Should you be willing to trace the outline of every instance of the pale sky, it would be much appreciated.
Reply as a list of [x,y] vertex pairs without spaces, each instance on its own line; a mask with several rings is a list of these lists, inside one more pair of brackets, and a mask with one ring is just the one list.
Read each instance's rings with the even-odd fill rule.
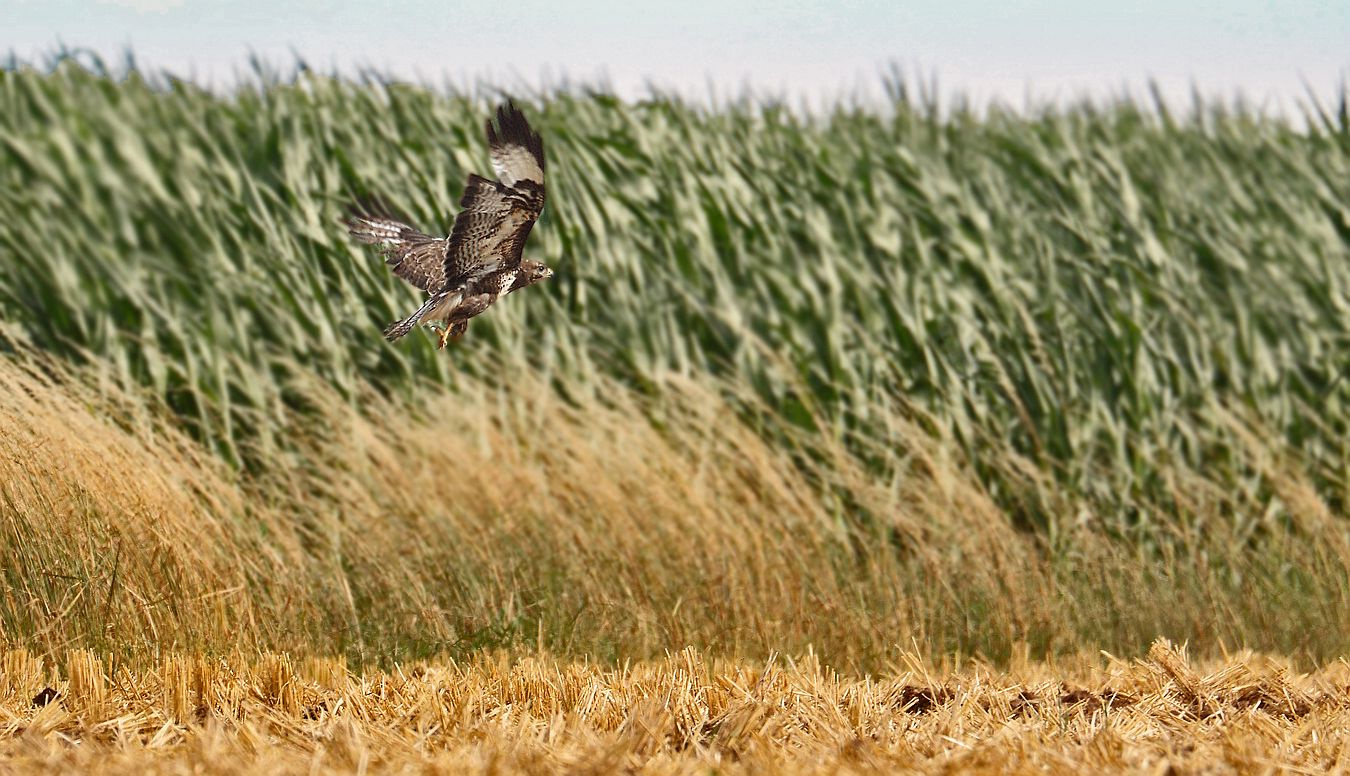
[[1058,0],[951,0],[947,2],[700,0],[672,3],[541,0],[483,0],[472,2],[309,0],[286,3],[265,0],[0,0],[0,51],[31,60],[54,50],[58,44],[94,49],[115,60],[130,46],[141,63],[218,84],[229,82],[252,50],[273,63],[290,63],[296,51],[319,70],[370,65],[402,78],[465,83],[484,77],[498,83],[556,83],[562,76],[588,83],[603,78],[623,95],[641,94],[649,81],[696,96],[707,96],[709,83],[723,96],[747,84],[758,90],[812,100],[862,87],[878,92],[881,74],[892,62],[912,74],[936,77],[943,93],[961,93],[980,103],[994,97],[1019,107],[1028,93],[1039,100],[1120,93],[1126,87],[1140,94],[1151,77],[1174,99],[1186,101],[1193,83],[1208,94],[1230,97],[1238,93],[1273,110],[1295,109],[1307,85],[1328,98],[1350,72],[1350,0],[1164,0],[1093,2]]

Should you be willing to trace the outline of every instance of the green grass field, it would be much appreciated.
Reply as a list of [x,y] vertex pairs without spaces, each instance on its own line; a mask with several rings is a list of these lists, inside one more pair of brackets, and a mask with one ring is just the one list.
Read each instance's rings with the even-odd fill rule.
[[1350,604],[1350,127],[1344,102],[1310,114],[1306,130],[1232,106],[1086,105],[1028,113],[944,111],[893,83],[890,103],[809,116],[754,98],[707,109],[662,96],[632,103],[584,90],[515,96],[546,140],[549,203],[526,251],[557,269],[552,281],[499,303],[447,354],[421,334],[390,346],[378,331],[418,303],[370,251],[349,243],[337,219],[350,197],[373,192],[401,205],[430,232],[449,225],[467,172],[489,173],[481,124],[500,95],[447,93],[407,84],[261,75],[230,95],[71,63],[0,70],[0,378],[0,525],[0,640],[55,655],[74,646],[136,654],[241,643],[370,661],[517,644],[615,659],[693,645],[732,655],[812,647],[850,666],[879,666],[899,646],[932,654],[1109,649],[1130,655],[1164,634],[1208,653],[1236,643],[1311,659],[1344,653],[1350,642],[1340,616]]

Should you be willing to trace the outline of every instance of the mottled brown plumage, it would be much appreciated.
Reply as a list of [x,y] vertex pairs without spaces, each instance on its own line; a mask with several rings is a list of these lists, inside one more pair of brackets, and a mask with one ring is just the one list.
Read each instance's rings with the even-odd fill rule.
[[354,210],[345,222],[353,239],[380,246],[393,273],[428,294],[428,299],[415,313],[384,330],[387,339],[394,340],[406,334],[421,321],[446,324],[438,346],[443,348],[448,337],[463,335],[471,318],[487,310],[500,296],[551,276],[551,270],[541,263],[522,258],[525,242],[544,205],[544,158],[542,140],[510,101],[497,109],[496,127],[490,119],[485,123],[490,157],[497,181],[470,173],[460,203],[461,209],[448,238],[435,238],[418,231],[377,205]]

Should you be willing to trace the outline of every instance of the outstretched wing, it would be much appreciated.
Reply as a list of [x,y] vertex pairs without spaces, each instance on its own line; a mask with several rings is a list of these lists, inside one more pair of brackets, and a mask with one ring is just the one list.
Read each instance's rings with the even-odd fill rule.
[[513,189],[471,173],[460,204],[463,209],[457,217],[449,239],[449,246],[445,259],[445,274],[452,285],[517,265],[528,233],[539,212],[522,206]]
[[497,127],[490,119],[485,125],[492,165],[501,181],[492,181],[474,174],[470,174],[460,204],[463,210],[456,218],[445,259],[445,273],[449,283],[453,284],[519,265],[526,239],[544,204],[544,162],[542,138],[531,130],[524,116],[511,102],[497,110]]
[[432,237],[400,221],[381,215],[362,215],[353,213],[344,220],[351,236],[358,241],[379,246],[394,274],[414,286],[430,294],[443,289],[446,277],[446,239]]
[[494,171],[502,183],[511,188],[516,188],[527,183],[537,189],[542,204],[545,162],[541,137],[532,130],[524,116],[509,100],[505,105],[498,107],[496,128],[490,120],[485,122],[491,160]]

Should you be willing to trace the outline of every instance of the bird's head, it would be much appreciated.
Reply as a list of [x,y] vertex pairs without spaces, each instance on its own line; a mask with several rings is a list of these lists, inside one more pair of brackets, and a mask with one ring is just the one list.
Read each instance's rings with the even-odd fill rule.
[[531,284],[548,278],[552,276],[553,272],[551,268],[541,262],[529,259],[523,259],[520,266],[521,273],[526,284]]

